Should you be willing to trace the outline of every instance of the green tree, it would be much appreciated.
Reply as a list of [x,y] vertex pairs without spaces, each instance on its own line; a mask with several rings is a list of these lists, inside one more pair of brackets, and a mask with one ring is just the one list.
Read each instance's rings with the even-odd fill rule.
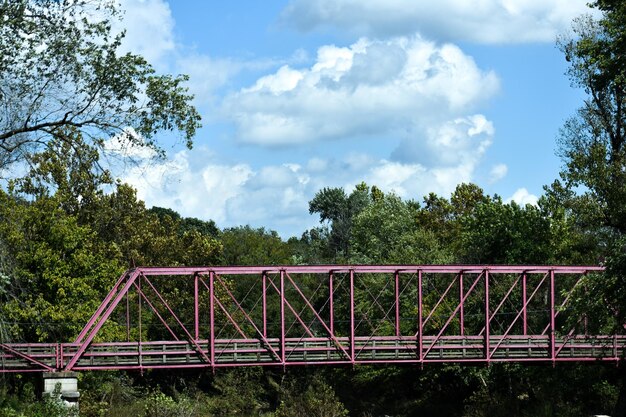
[[223,252],[221,260],[222,264],[227,265],[277,265],[290,263],[291,257],[291,253],[288,245],[280,237],[275,231],[269,231],[264,228],[255,229],[249,226],[242,226],[224,229],[220,236],[220,240],[223,246]]
[[0,168],[31,153],[55,137],[72,138],[61,133],[68,127],[73,127],[90,139],[101,151],[104,147],[103,138],[118,134],[123,146],[146,146],[160,152],[155,136],[160,131],[180,131],[188,147],[192,146],[192,138],[200,124],[200,116],[191,103],[192,97],[184,85],[187,76],[158,75],[150,64],[139,55],[119,52],[125,32],[117,34],[112,31],[111,22],[119,18],[120,12],[115,1],[69,0],[18,0],[14,1],[0,1],[0,103],[3,109],[0,115]]
[[384,194],[364,209],[354,218],[351,243],[353,250],[353,260],[357,263],[407,263],[411,264],[444,263],[452,261],[439,244],[433,232],[419,226],[416,220],[417,210],[408,203],[403,201],[397,196],[393,194]]
[[334,255],[335,260],[343,258],[348,258],[350,255],[350,239],[352,231],[353,220],[355,216],[371,203],[372,199],[369,187],[364,183],[359,183],[349,195],[345,192],[343,188],[325,188],[317,192],[313,199],[309,203],[309,214],[319,214],[321,222],[328,222],[330,225],[330,230],[328,244],[330,250]]

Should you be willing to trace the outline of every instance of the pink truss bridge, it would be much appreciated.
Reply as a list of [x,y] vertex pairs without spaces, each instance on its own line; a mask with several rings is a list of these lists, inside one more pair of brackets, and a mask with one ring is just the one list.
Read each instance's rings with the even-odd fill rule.
[[586,281],[603,278],[603,267],[593,266],[413,265],[321,265],[317,266],[142,267],[130,270],[122,275],[74,341],[70,343],[0,343],[0,372],[33,372],[167,368],[213,368],[224,367],[403,363],[420,364],[443,362],[469,363],[522,362],[620,361],[626,352],[626,336],[597,334],[600,327],[571,306],[572,295],[584,290]]

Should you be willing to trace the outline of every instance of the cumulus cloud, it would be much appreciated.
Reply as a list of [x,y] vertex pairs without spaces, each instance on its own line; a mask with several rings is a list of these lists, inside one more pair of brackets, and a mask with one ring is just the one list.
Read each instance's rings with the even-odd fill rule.
[[439,125],[434,125],[426,128],[425,138],[421,140],[411,137],[405,139],[392,155],[398,160],[418,162],[426,166],[456,166],[460,164],[473,164],[477,162],[491,144],[495,130],[492,123],[483,116],[479,114],[447,121]]
[[498,164],[494,166],[493,166],[491,170],[490,169],[489,177],[488,181],[493,184],[494,183],[504,178],[508,172],[508,168],[506,164]]
[[461,116],[492,96],[498,89],[498,80],[494,73],[481,71],[472,59],[452,44],[438,45],[418,37],[407,38],[403,37],[385,41],[362,39],[347,48],[329,45],[319,48],[316,62],[309,68],[298,69],[284,66],[275,72],[259,78],[255,84],[225,98],[222,113],[234,123],[238,141],[265,146],[287,146],[322,140],[333,140],[352,137],[373,136],[384,138],[397,137],[411,130],[423,130],[444,120]]
[[157,66],[163,65],[166,55],[174,51],[176,45],[173,32],[175,23],[167,2],[163,0],[121,0],[120,5],[124,12],[122,20],[114,23],[114,31],[126,30],[126,36],[122,45],[123,49],[142,55],[149,62]]
[[[250,224],[257,227],[266,226],[280,231],[286,236],[300,233],[305,229],[309,197],[313,191],[308,185],[309,179],[307,173],[302,173],[299,164],[284,164],[253,169],[248,163],[224,163],[214,154],[206,149],[196,149],[193,153],[186,150],[177,153],[167,160],[156,160],[147,158],[132,166],[127,166],[120,175],[122,180],[137,189],[139,198],[145,201],[148,206],[159,206],[171,208],[185,216],[214,220],[222,227]],[[310,225],[314,224],[314,219],[310,218]]]
[[474,167],[470,164],[455,166],[430,168],[416,163],[405,163],[375,158],[366,154],[353,153],[337,159],[311,158],[306,164],[286,163],[263,166],[256,168],[247,163],[224,163],[217,155],[206,149],[200,149],[192,151],[180,151],[167,161],[146,159],[131,167],[126,168],[121,176],[123,180],[136,188],[140,199],[144,200],[148,206],[160,206],[172,208],[184,216],[215,220],[221,228],[249,224],[255,227],[266,227],[277,231],[285,238],[299,235],[305,230],[316,225],[317,220],[308,214],[308,203],[322,187],[344,187],[348,193],[362,180],[387,192],[393,191],[401,197],[418,199],[430,192],[446,195],[450,194],[459,182],[471,180]]
[[514,200],[518,205],[524,206],[528,204],[533,205],[537,205],[538,200],[537,196],[532,194],[525,188],[519,188],[511,197],[505,200],[505,203],[509,203]]
[[435,2],[408,0],[292,0],[283,11],[281,17],[282,23],[304,31],[328,27],[347,29],[361,36],[385,37],[410,34],[418,32],[435,39],[491,43],[554,42],[556,35],[569,28],[573,18],[589,11],[586,0],[483,0],[479,1],[453,0],[443,0]]

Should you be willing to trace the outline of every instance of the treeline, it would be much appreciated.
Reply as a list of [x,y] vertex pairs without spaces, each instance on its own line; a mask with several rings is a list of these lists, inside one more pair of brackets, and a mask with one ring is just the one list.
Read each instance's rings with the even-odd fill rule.
[[[606,264],[604,280],[585,280],[582,292],[573,294],[572,307],[585,312],[600,332],[623,332],[626,321],[626,75],[626,5],[620,0],[596,0],[590,5],[599,11],[599,18],[585,17],[575,20],[572,35],[557,42],[569,64],[568,78],[588,95],[577,113],[565,123],[557,138],[564,167],[559,179],[546,187],[537,205],[520,206],[486,194],[475,184],[460,184],[451,196],[428,195],[422,200],[405,200],[364,183],[351,190],[324,188],[309,203],[310,212],[321,218],[321,225],[285,242],[275,232],[245,226],[221,230],[214,222],[185,218],[166,208],[146,208],[131,187],[116,180],[102,165],[114,137],[120,154],[129,149],[148,150],[156,156],[166,154],[157,140],[163,132],[174,132],[190,148],[201,119],[185,86],[186,76],[159,75],[141,56],[119,51],[124,34],[112,32],[112,22],[120,17],[117,2],[81,0],[0,1],[0,168],[7,183],[0,191],[0,340],[5,341],[69,341],[77,334],[122,270],[139,265],[294,264],[331,263],[471,263]],[[249,415],[282,416],[489,416],[626,415],[626,380],[623,366],[579,365],[531,366],[495,364],[489,367],[433,366],[419,367],[381,366],[346,368],[252,369],[208,372],[85,373],[81,375],[81,409],[84,416],[216,416]],[[63,412],[54,403],[37,401],[36,376],[0,376],[0,416],[49,416]]]
[[[221,229],[213,222],[182,217],[168,208],[146,208],[132,188],[115,180],[98,166],[98,152],[83,142],[79,134],[68,130],[71,140],[53,140],[44,151],[31,156],[31,169],[0,192],[0,241],[2,247],[0,316],[3,342],[33,341],[56,342],[73,340],[123,270],[135,266],[166,265],[262,265],[334,263],[363,264],[411,263],[416,264],[467,263],[518,264],[598,264],[605,255],[605,230],[588,228],[555,185],[534,205],[521,206],[486,194],[475,184],[460,184],[449,198],[430,194],[421,201],[405,200],[362,182],[349,193],[340,188],[324,188],[309,202],[310,212],[320,217],[320,226],[285,241],[274,232],[247,226]],[[253,415],[280,416],[362,416],[465,415],[469,416],[520,415],[584,415],[611,411],[617,402],[621,369],[595,365],[559,365],[555,368],[497,364],[489,367],[440,366],[430,365],[423,368],[412,366],[360,366],[353,368],[250,369],[210,372],[190,371],[130,373],[83,373],[81,379],[81,415],[208,416]],[[37,378],[3,376],[0,415],[50,415],[52,405],[35,401]],[[232,291],[241,299],[248,289],[233,284]],[[594,306],[597,314],[607,316],[608,306]],[[609,319],[605,331],[610,331],[620,323]],[[579,300],[577,308],[589,308],[585,300]]]

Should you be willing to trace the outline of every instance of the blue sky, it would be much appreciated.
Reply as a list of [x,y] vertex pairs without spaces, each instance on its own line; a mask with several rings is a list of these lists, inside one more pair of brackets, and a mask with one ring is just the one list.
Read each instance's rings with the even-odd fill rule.
[[318,221],[308,214],[308,202],[322,186],[340,186],[349,191],[361,180],[404,197],[418,200],[431,191],[448,197],[459,182],[475,182],[489,193],[524,203],[535,203],[543,188],[557,177],[561,163],[555,154],[558,129],[583,101],[582,92],[572,89],[564,74],[567,64],[555,45],[556,36],[568,31],[573,18],[588,11],[585,0],[501,0],[417,2],[410,0],[340,0],[202,1],[122,0],[125,17],[118,27],[128,30],[124,48],[144,55],[161,72],[186,73],[204,124],[195,139],[194,150],[185,150],[170,138],[161,138],[168,151],[167,161],[150,161],[144,152],[145,161],[119,173],[122,178],[136,187],[148,206],[167,206],[186,216],[215,220],[220,228],[245,224],[277,230],[283,237],[298,235]]

